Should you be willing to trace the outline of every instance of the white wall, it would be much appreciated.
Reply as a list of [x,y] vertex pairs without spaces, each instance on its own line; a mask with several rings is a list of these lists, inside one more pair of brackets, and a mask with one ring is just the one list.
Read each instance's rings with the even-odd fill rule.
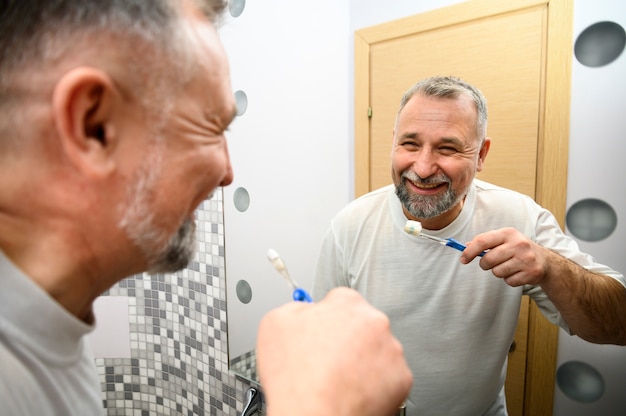
[[352,31],[376,25],[420,13],[463,2],[463,0],[426,0],[422,1],[410,0],[397,0],[385,2],[378,0],[349,0],[350,6],[350,29]]
[[93,312],[96,319],[96,324],[94,330],[87,336],[88,342],[92,345],[93,353],[95,358],[131,358],[130,324],[129,309],[129,298],[125,296],[100,296],[95,301],[93,305]]

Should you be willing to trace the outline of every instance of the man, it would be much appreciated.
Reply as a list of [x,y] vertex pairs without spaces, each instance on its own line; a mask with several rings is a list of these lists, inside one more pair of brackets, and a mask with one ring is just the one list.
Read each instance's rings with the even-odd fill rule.
[[[220,0],[39,0],[4,1],[0,8],[0,203],[0,413],[10,415],[97,415],[104,411],[94,362],[84,337],[95,325],[91,304],[104,291],[125,277],[142,271],[165,272],[181,269],[191,260],[194,250],[194,210],[216,187],[230,185],[233,176],[224,133],[235,114],[226,58],[216,33],[215,22],[226,5]],[[359,414],[363,410],[392,413],[407,395],[412,380],[400,345],[390,332],[388,320],[353,292],[337,291],[317,305],[288,305],[268,315],[259,336],[259,372],[270,388],[267,395],[269,410],[275,416],[286,414],[284,404],[296,399],[313,412],[333,406],[336,398],[323,389],[350,385],[349,400],[338,403],[349,414]],[[295,398],[280,396],[285,384],[312,385],[319,394]],[[342,355],[353,342],[364,362]],[[306,343],[292,342],[293,334],[280,331],[295,326]],[[343,336],[347,344],[338,347],[327,342],[326,337]],[[358,380],[341,370],[355,366],[364,377]],[[333,312],[348,317],[340,327],[328,316]],[[388,390],[387,398],[370,394],[375,386]],[[282,355],[272,355],[273,342]],[[325,355],[319,363],[308,360]],[[312,373],[320,375],[315,381],[308,378]],[[362,330],[369,325],[374,335]]]
[[[333,220],[322,247],[313,294],[314,298],[320,298],[333,287],[346,286],[358,290],[373,305],[389,316],[394,333],[402,343],[415,379],[407,404],[407,415],[506,415],[504,392],[507,353],[513,339],[522,295],[529,294],[550,321],[591,342],[626,344],[626,294],[624,277],[580,252],[575,242],[563,233],[554,217],[528,197],[475,179],[475,174],[483,169],[492,140],[486,137],[487,115],[486,101],[479,90],[459,79],[451,77],[433,77],[414,84],[402,98],[393,133],[392,162],[393,184],[360,197],[342,210]],[[420,221],[424,233],[443,238],[452,238],[469,244],[462,253],[403,231],[407,220]]]

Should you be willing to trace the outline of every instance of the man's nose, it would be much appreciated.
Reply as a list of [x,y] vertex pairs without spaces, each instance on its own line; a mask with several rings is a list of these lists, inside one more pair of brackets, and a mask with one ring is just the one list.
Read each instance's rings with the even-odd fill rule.
[[427,178],[436,173],[438,169],[437,161],[437,157],[431,150],[424,149],[416,153],[414,162],[413,163],[413,169],[416,174],[421,178]]
[[233,182],[234,174],[232,167],[231,161],[229,155],[228,149],[226,146],[225,151],[225,156],[226,160],[225,169],[225,173],[223,178],[220,184],[222,187],[230,185]]

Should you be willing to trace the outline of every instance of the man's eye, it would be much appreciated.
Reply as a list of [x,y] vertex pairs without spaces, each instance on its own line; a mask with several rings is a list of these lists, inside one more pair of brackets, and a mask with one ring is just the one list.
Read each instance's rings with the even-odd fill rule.
[[440,150],[441,153],[446,154],[451,154],[456,153],[458,152],[456,148],[452,147],[441,147]]

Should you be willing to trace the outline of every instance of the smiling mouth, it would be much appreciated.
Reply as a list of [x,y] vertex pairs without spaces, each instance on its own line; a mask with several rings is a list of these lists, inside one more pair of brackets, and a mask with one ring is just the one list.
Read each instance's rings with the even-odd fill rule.
[[422,183],[424,182],[417,183],[413,181],[407,180],[409,182],[415,187],[422,190],[433,190],[442,187],[447,187],[448,184],[446,182],[430,183]]

